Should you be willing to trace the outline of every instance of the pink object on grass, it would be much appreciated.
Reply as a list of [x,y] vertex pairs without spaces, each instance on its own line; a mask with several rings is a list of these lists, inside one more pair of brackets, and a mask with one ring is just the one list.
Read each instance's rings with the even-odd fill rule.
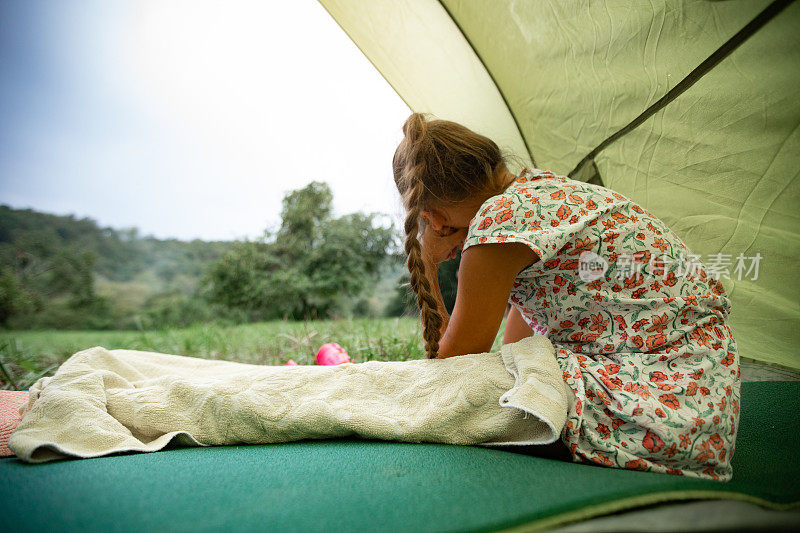
[[319,365],[335,365],[352,362],[351,361],[348,354],[341,346],[336,343],[327,343],[322,345],[316,355],[316,363]]
[[286,362],[284,366],[298,366],[298,362],[297,364],[294,360],[291,359],[287,362]]

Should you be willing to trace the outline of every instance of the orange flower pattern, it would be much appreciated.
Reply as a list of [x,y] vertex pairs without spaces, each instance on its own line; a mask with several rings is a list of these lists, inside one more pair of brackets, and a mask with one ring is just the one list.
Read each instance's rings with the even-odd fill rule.
[[[738,348],[728,323],[731,303],[721,283],[708,275],[704,266],[681,274],[678,263],[691,252],[681,239],[654,215],[625,196],[602,186],[584,183],[538,169],[524,168],[519,179],[501,194],[486,200],[473,219],[463,248],[483,243],[520,242],[529,246],[541,259],[517,275],[509,300],[537,333],[546,334],[554,345],[565,382],[574,393],[562,438],[576,461],[590,461],[601,465],[718,480],[730,480],[739,416],[740,374]],[[586,282],[581,275],[581,255],[593,252],[607,263],[605,270]],[[623,266],[624,256],[638,268],[631,274]]]

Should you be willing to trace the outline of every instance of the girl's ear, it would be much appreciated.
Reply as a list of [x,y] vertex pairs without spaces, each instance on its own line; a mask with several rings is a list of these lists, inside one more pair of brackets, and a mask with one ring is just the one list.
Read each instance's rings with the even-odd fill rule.
[[447,220],[443,213],[435,208],[431,208],[430,210],[421,210],[420,213],[422,217],[426,219],[431,226],[435,231],[441,231],[446,224]]

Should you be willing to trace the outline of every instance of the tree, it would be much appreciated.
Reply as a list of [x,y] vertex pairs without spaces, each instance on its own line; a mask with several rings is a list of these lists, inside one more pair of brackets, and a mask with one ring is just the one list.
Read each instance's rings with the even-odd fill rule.
[[419,316],[419,311],[415,296],[410,286],[410,277],[408,272],[404,272],[399,278],[395,287],[395,291],[384,311],[386,315],[391,317],[398,316]]
[[346,301],[357,296],[378,272],[381,264],[394,244],[394,230],[376,225],[376,215],[359,213],[332,218],[332,193],[326,183],[313,182],[304,188],[292,191],[284,197],[280,230],[274,235],[267,233],[261,240],[239,242],[212,267],[205,281],[209,299],[213,302],[247,311],[253,319],[288,318],[316,318],[330,315],[345,306]]
[[[411,316],[419,313],[415,296],[409,285],[410,277],[407,271],[399,279],[394,294],[385,311],[386,316]],[[442,262],[438,270],[438,280],[442,298],[448,313],[452,314],[456,299],[458,282],[457,278],[461,255],[460,250],[454,259]]]
[[330,220],[332,209],[332,193],[327,184],[320,182],[313,182],[304,188],[292,191],[285,196],[282,202],[282,209],[281,214],[282,224],[277,236],[277,241],[282,247],[284,252],[293,255],[298,258],[314,247],[321,239],[320,231],[325,222]]
[[33,305],[25,288],[21,286],[12,266],[6,265],[0,266],[0,325],[7,326],[10,320],[13,316],[32,312]]

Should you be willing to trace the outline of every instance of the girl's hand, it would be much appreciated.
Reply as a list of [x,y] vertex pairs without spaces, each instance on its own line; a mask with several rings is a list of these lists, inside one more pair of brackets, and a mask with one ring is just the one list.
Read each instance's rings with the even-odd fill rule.
[[424,228],[421,241],[422,254],[425,261],[432,265],[437,266],[442,262],[449,259],[455,258],[458,250],[462,247],[467,235],[467,228],[456,228],[449,226],[443,226],[441,230],[435,230],[431,224],[424,224]]

